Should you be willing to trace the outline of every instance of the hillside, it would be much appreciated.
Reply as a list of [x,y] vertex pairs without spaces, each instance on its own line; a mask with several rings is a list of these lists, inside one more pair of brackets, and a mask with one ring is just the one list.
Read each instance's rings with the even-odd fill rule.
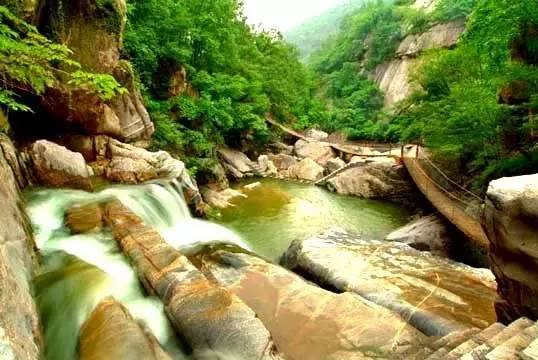
[[339,26],[342,20],[354,10],[358,8],[365,1],[361,0],[345,0],[328,11],[318,16],[308,20],[285,33],[284,36],[288,42],[296,46],[299,50],[301,60],[305,61],[309,56],[321,47],[324,41],[328,39],[331,35],[335,35],[338,31]]

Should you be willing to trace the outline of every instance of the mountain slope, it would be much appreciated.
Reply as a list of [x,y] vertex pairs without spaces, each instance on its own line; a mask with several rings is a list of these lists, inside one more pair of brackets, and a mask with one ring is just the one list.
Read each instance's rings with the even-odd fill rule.
[[320,48],[323,42],[331,36],[337,33],[341,22],[345,17],[364,3],[364,0],[345,0],[328,11],[318,16],[308,20],[294,28],[284,34],[285,39],[290,43],[296,46],[299,50],[301,59],[304,61],[314,52]]

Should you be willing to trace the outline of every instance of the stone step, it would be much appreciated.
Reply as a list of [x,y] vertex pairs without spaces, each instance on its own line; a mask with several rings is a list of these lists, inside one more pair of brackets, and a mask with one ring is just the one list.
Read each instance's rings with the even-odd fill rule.
[[460,345],[471,337],[475,335],[481,331],[475,328],[464,330],[462,331],[454,332],[438,340],[432,344],[432,348],[437,350],[430,355],[427,359],[430,360],[438,360],[445,359],[452,350]]
[[535,324],[529,319],[524,317],[517,320],[508,326],[503,329],[496,335],[486,341],[486,342],[472,350],[471,352],[466,354],[459,359],[463,360],[482,360],[486,359],[486,355],[506,341],[530,327]]
[[529,346],[534,340],[538,338],[538,324],[534,324],[523,331],[517,334],[487,354],[486,359],[489,360],[519,360],[519,354]]
[[477,347],[483,344],[488,340],[495,336],[502,331],[506,327],[500,323],[495,323],[487,328],[476,334],[471,338],[461,344],[448,353],[446,360],[456,360],[460,358],[466,354],[471,352]]
[[535,339],[520,355],[521,359],[524,360],[538,360],[538,339]]

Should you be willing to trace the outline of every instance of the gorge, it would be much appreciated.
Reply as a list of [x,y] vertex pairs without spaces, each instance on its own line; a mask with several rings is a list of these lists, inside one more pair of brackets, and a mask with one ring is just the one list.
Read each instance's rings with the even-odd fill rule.
[[[463,174],[449,151],[426,138],[362,138],[353,131],[370,126],[355,119],[351,129],[340,115],[362,113],[364,103],[343,101],[347,90],[355,101],[364,96],[389,113],[405,116],[432,99],[413,104],[420,91],[432,91],[430,83],[413,84],[414,70],[437,51],[456,51],[466,43],[467,17],[456,16],[400,35],[393,53],[374,66],[380,32],[364,33],[365,57],[352,59],[358,67],[337,95],[321,94],[349,71],[345,64],[313,89],[309,71],[279,35],[256,31],[246,24],[236,1],[112,0],[0,0],[0,266],[0,360],[66,359],[297,360],[409,359],[538,360],[538,250],[538,178],[531,163],[501,173],[482,190],[470,184],[496,176],[475,161],[473,170]],[[382,5],[395,12],[412,9],[417,18],[447,5],[443,0],[357,6],[353,16],[361,19]],[[531,159],[535,148],[533,127],[519,128],[519,149],[511,144],[510,154]],[[515,123],[531,121],[534,105],[526,100],[505,109]],[[523,40],[518,49],[533,72],[532,49]],[[536,37],[534,20],[525,19],[525,37]],[[380,113],[370,112],[368,122],[377,117],[379,129],[384,126]],[[533,94],[533,75],[528,71],[526,89]],[[474,17],[490,4],[478,0]],[[318,113],[321,100],[325,95],[328,106]],[[325,126],[331,121],[343,126],[337,129]],[[373,83],[384,97],[370,91]],[[500,94],[494,105],[504,104]],[[391,119],[400,126],[405,119]]]

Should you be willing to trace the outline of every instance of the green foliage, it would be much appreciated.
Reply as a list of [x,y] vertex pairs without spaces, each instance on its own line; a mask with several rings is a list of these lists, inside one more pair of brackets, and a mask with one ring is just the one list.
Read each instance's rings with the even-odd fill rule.
[[91,74],[81,70],[80,64],[71,59],[71,52],[67,47],[52,42],[40,34],[35,27],[28,24],[14,15],[4,6],[0,6],[0,78],[2,82],[0,89],[0,105],[16,111],[31,111],[28,107],[18,101],[17,91],[28,92],[39,94],[43,93],[47,87],[55,86],[60,77],[65,77],[73,85],[84,87],[100,96],[104,100],[108,100],[126,91],[111,76]]
[[460,18],[465,18],[472,12],[475,7],[478,0],[439,0],[432,15],[435,21],[449,21],[454,20]]
[[349,0],[337,5],[333,8],[317,17],[310,19],[285,33],[285,39],[290,43],[296,46],[299,51],[301,60],[304,61],[308,59],[310,55],[319,50],[328,38],[337,34],[341,23],[344,18],[362,5],[365,0]]
[[[146,97],[155,105],[149,108],[152,116],[156,120],[157,128],[156,140],[159,146],[187,156],[187,163],[197,168],[209,165],[215,154],[215,147],[223,144],[240,145],[244,139],[255,145],[263,143],[269,139],[269,132],[265,123],[265,115],[270,114],[281,121],[310,123],[312,117],[319,116],[312,96],[314,85],[313,76],[299,61],[296,49],[284,42],[280,34],[273,32],[255,32],[246,23],[241,12],[241,6],[236,0],[217,0],[209,2],[202,0],[132,0],[129,4],[129,19],[125,36],[126,48],[146,90]],[[167,93],[170,75],[185,67],[189,76],[188,82],[197,92],[196,96],[180,96],[168,99],[161,95]]]

